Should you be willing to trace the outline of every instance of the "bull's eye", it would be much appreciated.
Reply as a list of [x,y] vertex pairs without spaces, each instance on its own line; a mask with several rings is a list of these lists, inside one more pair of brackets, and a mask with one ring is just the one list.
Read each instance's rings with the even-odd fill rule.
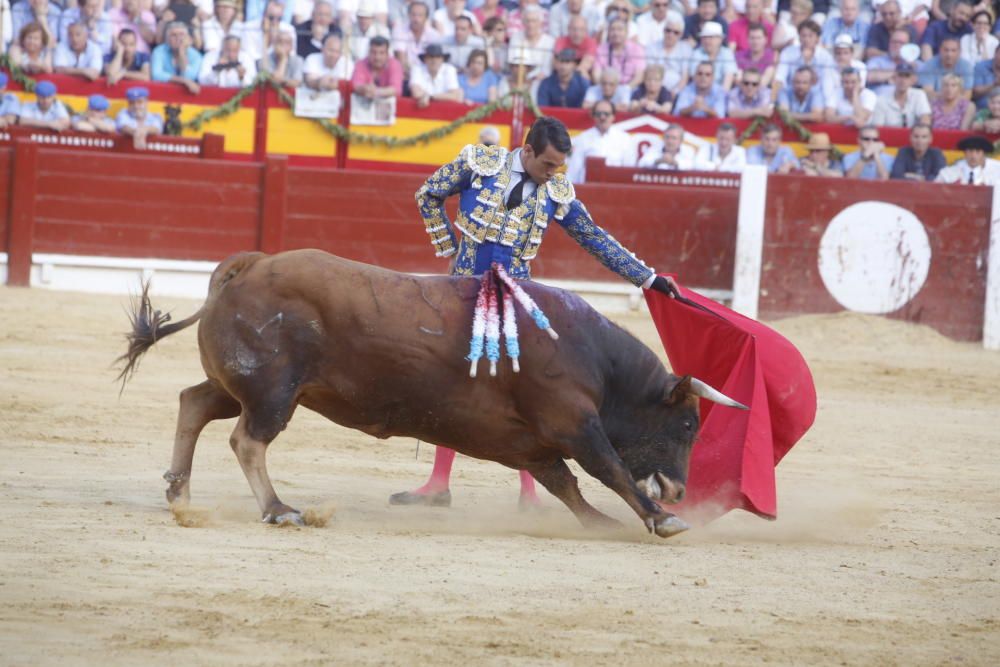
[[692,422],[690,421],[684,421],[683,424],[684,428],[688,430],[688,431],[692,430]]

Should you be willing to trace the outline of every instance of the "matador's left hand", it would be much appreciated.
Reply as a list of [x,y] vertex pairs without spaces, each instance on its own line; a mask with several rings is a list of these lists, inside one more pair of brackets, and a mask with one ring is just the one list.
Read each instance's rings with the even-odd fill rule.
[[677,298],[680,294],[676,283],[671,277],[657,276],[650,286],[650,289],[658,291],[666,295],[671,298]]

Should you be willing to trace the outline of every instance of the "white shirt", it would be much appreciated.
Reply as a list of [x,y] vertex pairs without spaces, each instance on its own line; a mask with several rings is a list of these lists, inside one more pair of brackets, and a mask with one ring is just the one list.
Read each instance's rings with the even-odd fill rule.
[[[518,148],[513,153],[511,172],[511,177],[505,190],[503,196],[503,201],[506,203],[511,192],[521,180],[525,170],[521,159],[522,149]],[[522,191],[522,201],[527,199],[537,190],[537,184],[529,177],[525,182]]]
[[630,135],[621,129],[611,126],[606,133],[602,134],[594,126],[573,138],[573,147],[568,166],[567,175],[574,184],[584,183],[586,179],[586,158],[591,157],[604,157],[607,166],[633,166],[635,161],[633,141]]
[[[543,34],[533,46],[527,41],[522,33],[517,33],[511,38],[508,50],[508,56],[509,62],[533,65],[534,69],[527,75],[530,79],[543,78],[549,75],[552,70],[553,52],[556,40],[549,34]],[[523,46],[523,61],[522,58],[522,44]]]
[[202,61],[198,82],[203,85],[233,88],[237,88],[250,85],[256,76],[257,71],[255,62],[245,51],[240,51],[238,58],[239,63],[244,70],[242,79],[237,68],[229,68],[216,71],[212,68],[219,63],[221,52],[217,50],[206,53]]
[[308,55],[304,63],[303,71],[304,75],[316,75],[320,77],[331,76],[338,79],[350,79],[353,73],[353,64],[349,56],[342,54],[332,68],[325,65],[323,53],[319,52]]
[[717,143],[710,143],[700,152],[695,162],[695,168],[700,170],[726,172],[741,172],[746,165],[746,149],[737,145],[732,146],[728,154],[724,157],[720,155]]
[[[264,34],[259,21],[252,23],[244,23],[241,33],[241,44],[242,50],[249,54],[254,61],[259,60],[263,55],[265,51],[264,44]],[[288,23],[280,23],[279,30],[289,32],[290,31],[294,32],[294,27]]]
[[[964,158],[951,166],[943,168],[936,177],[935,182],[944,183],[956,183],[980,185],[1000,185],[1000,162],[987,157],[983,167],[970,168]],[[972,177],[971,182],[969,176],[971,172]]]
[[[845,97],[841,88],[833,105],[838,116],[849,116],[853,115],[854,109],[853,103]],[[859,100],[861,107],[870,112],[873,112],[878,102],[878,97],[874,92],[868,89],[862,89],[859,94]]]
[[231,24],[228,33],[223,29],[217,18],[213,16],[209,20],[202,23],[203,51],[207,54],[208,52],[221,49],[223,39],[229,35],[234,35],[241,38],[241,44],[246,29],[242,22],[238,20],[234,20]]
[[[433,12],[432,20],[439,34],[444,37],[453,37],[455,32],[454,23],[449,17],[445,6]],[[471,11],[463,10],[462,14],[471,20],[473,28],[473,34],[479,31],[479,23],[475,16]]]
[[904,105],[900,107],[895,98],[895,89],[890,86],[890,91],[880,96],[871,119],[870,123],[876,126],[912,127],[921,116],[930,116],[932,111],[928,100],[925,91],[914,87],[908,89]]
[[663,154],[663,145],[662,141],[655,147],[651,146],[643,155],[639,161],[638,166],[644,168],[657,168],[667,170],[679,169],[680,170],[689,170],[694,168],[697,157],[695,149],[688,144],[682,143],[678,153],[675,158],[677,165],[676,167],[668,164],[656,164]]
[[[668,10],[667,14],[662,21],[657,21],[653,16],[651,11],[647,11],[640,15],[635,21],[637,29],[637,39],[640,44],[647,47],[663,39],[663,32],[668,20],[671,18],[670,14],[672,10]],[[683,27],[683,20],[680,16],[675,16],[675,22],[679,20]]]
[[987,35],[982,45],[979,44],[974,33],[969,33],[961,37],[960,42],[960,57],[966,60],[974,65],[983,60],[991,60],[1000,42],[997,37],[991,34]]
[[411,88],[418,87],[430,96],[450,92],[460,88],[456,68],[449,63],[445,62],[440,67],[436,75],[432,77],[425,65],[421,63],[412,70],[410,81]]

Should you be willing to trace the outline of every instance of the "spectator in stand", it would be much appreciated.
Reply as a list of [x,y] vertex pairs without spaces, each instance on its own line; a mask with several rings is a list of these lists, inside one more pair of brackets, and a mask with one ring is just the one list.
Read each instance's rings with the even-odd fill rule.
[[766,166],[769,173],[787,173],[800,167],[799,163],[791,149],[786,146],[781,145],[782,129],[777,125],[770,123],[763,128],[760,143],[747,150],[747,164]]
[[258,69],[269,74],[280,86],[296,87],[302,84],[304,79],[304,60],[295,52],[296,42],[296,36],[293,29],[287,27],[280,29],[278,37],[273,46],[259,62]]
[[498,17],[493,17],[486,20],[484,24],[484,34],[487,45],[486,49],[488,56],[490,68],[500,76],[509,71],[508,60],[509,51],[507,41],[507,30],[505,21]]
[[673,13],[675,19],[684,20],[670,9],[670,0],[652,0],[649,4],[650,10],[640,14],[635,23],[637,31],[635,38],[644,49],[662,39],[663,31],[667,24],[669,16]]
[[323,41],[323,48],[321,52],[311,54],[305,58],[303,69],[304,82],[306,86],[319,90],[335,90],[339,88],[340,81],[351,78],[354,66],[349,56],[343,53],[343,45],[341,37],[337,34],[329,33]]
[[[493,18],[505,19],[507,13],[506,9],[499,0],[484,0],[471,10],[472,11],[478,23],[483,27],[483,31],[486,32],[486,23]],[[473,2],[474,5],[478,3]]]
[[494,126],[487,126],[482,129],[478,138],[478,143],[483,145],[490,146],[500,145],[501,135],[499,129]]
[[973,15],[971,20],[972,32],[962,36],[960,40],[960,57],[977,66],[980,62],[992,60],[1000,42],[997,37],[992,34],[993,22],[991,14],[984,10],[979,10]]
[[[833,55],[836,71],[841,74],[844,69],[851,68],[856,69],[859,74],[862,87],[866,86],[867,78],[867,66],[863,61],[855,58],[855,53],[854,44],[851,37],[844,33],[836,38],[833,49]],[[837,85],[839,89],[839,77],[835,77]]]
[[728,22],[720,15],[718,0],[698,0],[697,7],[695,12],[686,16],[685,21],[685,30],[683,38],[689,41],[693,47],[697,40],[697,36],[701,33],[702,25],[707,22],[715,22],[721,25],[725,34],[728,29]]
[[866,180],[888,180],[893,164],[893,157],[885,152],[885,145],[880,140],[878,128],[870,126],[860,128],[858,136],[859,150],[845,155],[843,161],[843,165],[846,177]]
[[79,6],[69,7],[60,14],[59,42],[65,45],[68,41],[68,31],[71,24],[80,23],[86,27],[88,34],[88,39],[96,44],[100,50],[102,56],[111,52],[113,39],[112,32],[112,23],[103,10],[103,0],[79,0]]
[[607,166],[632,166],[634,162],[634,147],[630,136],[621,129],[614,127],[615,113],[613,105],[606,100],[599,100],[590,111],[594,121],[594,126],[572,138],[573,148],[568,161],[567,175],[572,183],[578,184],[586,182],[586,158],[591,157],[603,157]]
[[94,94],[89,97],[87,110],[83,113],[73,116],[71,120],[71,129],[82,132],[115,133],[116,129],[115,121],[107,115],[107,111],[109,107],[109,100],[102,95]]
[[739,119],[760,116],[767,118],[773,115],[775,106],[771,100],[771,91],[762,84],[763,80],[760,71],[753,67],[749,67],[743,71],[738,84],[729,93],[727,99],[727,116]]
[[56,98],[57,90],[55,84],[50,81],[39,81],[35,87],[35,102],[21,104],[18,119],[19,125],[50,129],[58,132],[68,129],[70,125],[70,119],[69,114],[64,104]]
[[646,67],[642,83],[632,92],[630,110],[635,113],[670,114],[672,107],[673,97],[663,84],[664,78],[664,68],[660,65],[651,64]]
[[[156,18],[152,11],[142,8],[140,0],[121,0],[120,8],[109,11],[109,17],[112,22],[112,32],[115,37],[119,36],[122,30],[128,29],[136,35],[137,41],[137,51],[148,56],[156,39]],[[224,2],[235,3],[235,0],[220,0]]]
[[957,0],[951,7],[947,20],[935,21],[929,25],[923,35],[921,42],[922,59],[928,61],[940,51],[941,46],[945,40],[952,40],[958,44],[963,36],[972,32],[972,27],[969,22],[972,14],[972,6],[961,0]]
[[425,108],[433,101],[447,101],[462,102],[462,91],[459,85],[457,71],[455,67],[445,61],[449,58],[440,44],[429,44],[420,58],[421,64],[414,68],[411,73],[410,83],[411,93],[419,108]]
[[997,84],[1000,78],[1000,50],[999,48],[991,59],[977,63],[974,67],[973,74],[973,82],[972,97],[979,109],[985,108],[988,94]]
[[5,72],[0,72],[0,128],[6,128],[16,124],[18,115],[20,110],[20,101],[13,93],[4,92],[8,83],[8,76]]
[[[557,39],[555,45],[555,53],[559,53],[568,48],[573,51],[578,62],[577,71],[585,78],[589,80],[593,74],[598,48],[597,42],[588,34],[586,20],[581,16],[572,16],[569,20],[567,34]],[[565,4],[561,2],[557,7]]]
[[445,51],[449,56],[450,62],[454,63],[460,74],[464,71],[471,54],[476,51],[481,51],[485,54],[485,41],[482,37],[472,34],[473,24],[467,16],[462,15],[455,19],[453,33],[444,39],[442,45]]
[[779,18],[773,33],[771,45],[777,51],[782,51],[786,48],[800,46],[800,26],[812,16],[814,4],[811,0],[791,0],[788,12],[783,11],[779,13]]
[[604,69],[615,69],[619,74],[620,81],[631,88],[637,85],[641,81],[645,65],[645,55],[642,46],[627,37],[628,27],[624,20],[617,19],[610,22],[607,31],[607,42],[599,45],[594,69],[598,77]]
[[[243,0],[244,12],[244,20],[249,25],[257,23],[267,14],[267,6],[272,2],[278,1],[282,8],[282,12],[280,22],[291,25],[295,11],[295,0],[288,0],[287,3],[282,0]],[[173,4],[179,0],[165,0]]]
[[20,29],[17,43],[12,45],[8,55],[11,63],[19,67],[27,74],[44,74],[53,72],[53,49],[49,48],[49,34],[37,23],[28,23]]
[[714,68],[711,62],[702,62],[697,65],[694,72],[693,81],[687,85],[677,98],[674,109],[676,115],[698,118],[720,118],[726,115],[725,105],[727,93],[722,87],[714,83]]
[[21,0],[14,3],[11,8],[12,34],[21,35],[25,26],[36,22],[46,36],[46,43],[53,45],[58,42],[58,37],[60,33],[61,7],[56,3],[49,0]]
[[610,103],[616,112],[626,112],[631,104],[631,91],[627,85],[620,84],[619,74],[617,70],[608,68],[604,70],[601,75],[598,84],[592,85],[588,88],[585,94],[582,109],[592,109],[598,101],[604,100]]
[[361,0],[355,15],[355,19],[346,31],[352,60],[356,62],[367,57],[369,50],[369,43],[372,38],[379,36],[390,38],[391,32],[388,27],[377,20],[374,5],[368,0]]
[[735,126],[728,122],[723,122],[717,129],[715,143],[710,143],[701,150],[695,163],[695,169],[707,171],[732,172],[741,172],[746,165],[746,149],[736,144],[737,134]]
[[712,62],[715,78],[715,83],[728,93],[731,88],[738,70],[733,52],[727,47],[723,46],[723,34],[721,25],[714,22],[707,22],[702,25],[702,29],[699,35],[700,45],[693,51],[691,63],[691,74],[695,71],[698,63],[705,62]]
[[369,52],[367,58],[357,62],[351,80],[354,93],[366,98],[371,99],[402,96],[403,90],[403,71],[401,63],[389,54],[390,44],[389,40],[383,37],[374,37],[369,42]]
[[627,27],[627,38],[635,42],[638,34],[638,30],[634,20],[634,15],[633,6],[629,0],[611,0],[604,6],[604,19],[602,23],[601,29],[597,36],[598,42],[604,44],[607,40],[607,29],[610,25],[612,21],[619,20],[624,21]]
[[990,134],[1000,134],[1000,88],[994,88],[987,97],[987,108],[978,110],[973,120],[971,130],[978,132],[984,132]]
[[471,52],[467,60],[465,69],[459,76],[459,85],[462,90],[464,101],[470,105],[490,103],[497,99],[497,93],[500,82],[498,75],[488,68],[487,57],[485,50],[479,49]]
[[932,103],[942,90],[944,78],[950,74],[958,76],[963,86],[963,95],[970,100],[974,82],[972,65],[959,57],[960,49],[958,40],[952,39],[946,39],[941,44],[938,55],[923,63],[919,71],[918,81]]
[[932,131],[930,126],[924,123],[918,123],[910,129],[910,145],[900,148],[893,163],[890,178],[900,180],[934,181],[941,169],[946,166],[946,160],[941,150],[936,148],[932,147]]
[[638,167],[668,170],[694,170],[697,155],[693,147],[684,142],[685,131],[682,126],[676,123],[671,123],[665,130],[661,144],[655,147],[651,146],[647,149],[638,162]]
[[872,118],[872,124],[881,127],[914,127],[918,124],[931,125],[931,108],[925,92],[915,86],[916,78],[914,68],[906,62],[898,65],[893,76],[893,88],[879,96]]
[[207,52],[220,49],[224,38],[230,34],[241,35],[244,29],[243,23],[238,19],[239,5],[237,0],[214,0],[214,15],[200,23],[203,49]]
[[173,22],[166,27],[166,42],[155,47],[151,56],[152,80],[160,82],[173,82],[184,86],[191,93],[197,95],[200,91],[200,87],[196,80],[200,72],[202,56],[191,44],[191,37],[186,26],[180,22]]
[[163,120],[158,114],[150,113],[148,109],[149,90],[143,87],[134,87],[127,90],[127,107],[121,110],[116,117],[116,125],[118,132],[132,136],[134,145],[137,149],[144,149],[146,145],[146,137],[151,134],[161,134],[163,130]]
[[108,85],[113,86],[123,79],[142,81],[150,81],[150,55],[138,52],[138,39],[136,33],[128,28],[124,28],[118,34],[116,41],[116,48],[112,56],[106,60],[106,76]]
[[585,95],[590,84],[588,80],[578,72],[577,68],[579,63],[576,53],[571,49],[567,48],[557,52],[555,57],[554,72],[540,82],[536,95],[536,101],[539,106],[571,108],[582,108]]
[[814,73],[808,66],[800,66],[794,74],[791,87],[781,89],[777,99],[777,105],[787,111],[792,118],[800,122],[821,122],[826,112],[826,105],[822,92],[819,87],[813,85]]
[[858,70],[851,68],[845,68],[841,73],[841,85],[836,98],[826,105],[826,122],[857,127],[861,127],[869,123],[878,101],[876,94],[863,86]]
[[775,73],[775,54],[768,44],[764,29],[761,25],[755,24],[748,28],[747,41],[749,45],[748,49],[741,51],[737,51],[734,55],[739,72],[744,72],[749,69],[753,69],[758,72],[761,87],[769,88],[773,81]]
[[810,136],[806,146],[807,156],[800,161],[800,170],[806,176],[843,177],[843,169],[840,163],[832,159],[831,154],[833,147],[829,135],[824,132],[815,132]]
[[792,84],[792,79],[802,67],[809,67],[814,76],[812,85],[817,85],[823,95],[832,95],[836,85],[833,79],[837,75],[836,64],[831,54],[825,50],[819,42],[821,31],[820,27],[813,20],[806,20],[799,27],[799,46],[788,46],[781,54],[775,77],[775,86],[786,87]]
[[901,29],[893,32],[890,39],[887,53],[870,59],[867,63],[868,72],[867,83],[878,95],[888,94],[893,88],[892,79],[897,67],[903,64],[910,65],[916,73],[917,65],[909,62],[902,58],[901,53],[902,47],[910,43],[910,33]]
[[970,129],[976,110],[966,94],[961,78],[953,74],[946,74],[942,79],[940,92],[931,103],[932,119],[932,128],[937,129],[964,130]]
[[[291,26],[291,24],[282,20],[284,7],[279,0],[268,0],[263,14],[256,19],[249,19],[244,23],[241,38],[243,48],[255,61],[260,59],[275,43],[281,30]],[[337,35],[340,29],[336,29]]]
[[[900,10],[903,21],[914,29],[917,42],[925,32],[930,19],[930,15],[928,11],[928,0],[897,0],[900,5]],[[872,7],[877,8],[882,0],[872,0]],[[946,0],[950,3],[954,0]]]
[[1000,162],[986,157],[994,152],[993,144],[986,137],[978,136],[971,136],[958,141],[957,148],[965,152],[965,159],[960,160],[951,166],[942,168],[934,181],[941,183],[959,183],[973,185],[984,185],[993,186],[1000,185]]
[[689,68],[693,49],[687,41],[681,39],[683,32],[683,21],[673,15],[669,15],[663,33],[663,40],[652,45],[647,51],[646,58],[647,62],[662,65],[665,71],[664,84],[675,98],[687,84],[689,79]]
[[860,0],[840,0],[840,16],[828,18],[822,26],[821,42],[826,48],[832,49],[835,41],[838,36],[845,34],[851,37],[853,47],[855,51],[854,56],[860,58],[864,47],[867,41],[871,25],[860,16]]
[[444,38],[454,35],[456,22],[459,17],[465,17],[470,22],[471,32],[478,34],[482,30],[473,13],[466,8],[466,0],[443,0],[443,5],[433,13],[431,22],[435,30]]
[[326,36],[332,33],[340,35],[342,29],[336,24],[332,4],[326,0],[315,0],[309,20],[296,27],[297,36],[296,53],[304,59],[310,55],[321,52]]
[[221,50],[208,52],[203,59],[199,76],[199,83],[203,85],[230,88],[240,88],[250,85],[256,77],[257,68],[255,63],[247,53],[242,51],[240,38],[236,35],[230,35],[224,38]]
[[525,7],[522,13],[523,32],[515,33],[511,39],[509,48],[511,54],[517,54],[517,58],[524,64],[534,66],[531,75],[532,79],[541,79],[550,74],[552,69],[553,50],[555,45],[555,39],[543,31],[544,11],[538,5],[530,5]]
[[88,27],[82,23],[75,23],[68,27],[68,42],[57,45],[53,60],[54,72],[62,74],[77,76],[92,81],[99,77],[103,69],[103,56],[99,47],[88,39]]
[[197,14],[197,8],[192,0],[168,0],[167,6],[160,15],[158,39],[163,39],[164,30],[168,24],[175,21],[184,24],[192,36],[193,45],[201,51],[202,45],[200,41],[200,19]]
[[908,43],[916,43],[917,33],[911,25],[903,20],[899,3],[895,0],[886,0],[878,9],[881,21],[874,23],[870,28],[865,50],[865,56],[870,68],[874,67],[871,63],[872,59],[889,53],[889,46],[890,36],[897,30],[906,30],[909,39]]
[[774,24],[767,20],[764,10],[764,0],[746,0],[745,13],[729,24],[728,37],[730,48],[735,52],[746,51],[750,50],[749,33],[751,26],[760,26],[765,38],[765,47],[771,43],[774,31]]
[[428,5],[421,0],[412,0],[407,11],[408,19],[408,24],[398,24],[393,31],[393,36],[395,56],[403,66],[405,74],[410,75],[411,70],[419,67],[420,54],[431,44],[440,44],[441,35],[428,24],[429,12]]
[[[543,31],[548,32],[547,23],[548,17],[547,10],[541,6],[539,0],[505,0],[510,9],[507,14],[508,27],[512,35],[525,32],[524,19],[525,12],[531,9],[538,9],[540,13],[542,28]],[[610,0],[611,5],[618,0]]]
[[[367,5],[372,12],[374,21],[388,29],[389,25],[390,6],[388,0],[338,0],[337,5],[339,18],[337,22],[344,33],[348,32],[360,9]],[[296,2],[307,2],[310,0],[296,0]]]
[[602,16],[595,6],[582,0],[563,0],[553,6],[549,13],[549,32],[557,41],[557,51],[559,47],[558,39],[569,35],[570,23],[573,19],[578,17],[583,21],[584,33],[588,36],[599,34],[603,21]]

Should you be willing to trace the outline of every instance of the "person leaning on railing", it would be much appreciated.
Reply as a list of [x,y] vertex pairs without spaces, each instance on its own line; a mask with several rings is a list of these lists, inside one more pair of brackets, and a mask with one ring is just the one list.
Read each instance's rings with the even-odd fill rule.
[[280,31],[277,39],[272,47],[258,63],[258,69],[269,74],[276,83],[283,86],[297,87],[303,83],[304,71],[304,60],[294,51],[296,37],[293,29],[284,26]]
[[343,43],[339,34],[329,33],[324,40],[322,52],[310,54],[305,60],[303,72],[306,85],[317,90],[337,90],[340,81],[350,79],[353,71],[353,65],[349,56],[343,53]]
[[978,111],[973,120],[971,127],[972,131],[985,132],[989,134],[1000,134],[1000,88],[994,88],[987,97],[987,107]]
[[119,132],[132,136],[135,148],[142,149],[146,148],[146,139],[149,134],[161,134],[163,130],[163,119],[159,115],[148,111],[148,103],[149,91],[143,87],[133,87],[128,89],[126,95],[128,103],[127,107],[121,110],[116,117],[116,126]]
[[124,79],[142,81],[149,81],[151,77],[150,72],[150,58],[148,54],[139,52],[137,48],[137,37],[135,32],[126,27],[119,32],[116,41],[116,48],[113,54],[107,61],[105,68],[108,85],[112,86]]
[[53,43],[50,39],[50,33],[37,23],[28,23],[22,27],[19,33],[17,43],[10,46],[9,58],[12,64],[18,67],[26,74],[31,75],[53,73],[53,48],[49,47]]
[[116,133],[116,122],[109,117],[107,112],[110,105],[108,99],[102,95],[94,94],[89,97],[87,109],[81,114],[74,115],[71,120],[71,128],[79,132]]
[[59,131],[66,130],[70,124],[70,119],[68,111],[63,103],[56,98],[57,88],[55,84],[50,81],[39,81],[35,87],[36,101],[22,104],[20,109],[18,123],[24,126],[43,128]]
[[197,95],[200,91],[200,86],[197,82],[203,57],[201,53],[192,46],[191,36],[186,25],[181,22],[173,22],[165,28],[166,42],[155,47],[151,57],[152,80],[160,82],[173,82],[184,86],[191,93]]
[[68,41],[57,45],[53,60],[53,68],[56,73],[81,77],[90,81],[96,80],[100,75],[103,69],[103,57],[100,47],[88,39],[88,28],[83,22],[75,22],[67,28]]
[[403,88],[403,69],[401,63],[389,54],[390,42],[385,37],[375,36],[369,42],[368,56],[356,63],[351,80],[354,93],[369,99],[396,97],[402,96]]
[[230,35],[224,38],[221,50],[208,52],[203,59],[199,75],[199,84],[204,85],[231,88],[239,88],[251,85],[256,77],[257,70],[255,62],[246,52],[242,51],[240,38],[236,35]]
[[8,77],[6,73],[0,71],[0,128],[6,128],[16,124],[21,105],[19,99],[14,95],[5,91],[8,81]]

